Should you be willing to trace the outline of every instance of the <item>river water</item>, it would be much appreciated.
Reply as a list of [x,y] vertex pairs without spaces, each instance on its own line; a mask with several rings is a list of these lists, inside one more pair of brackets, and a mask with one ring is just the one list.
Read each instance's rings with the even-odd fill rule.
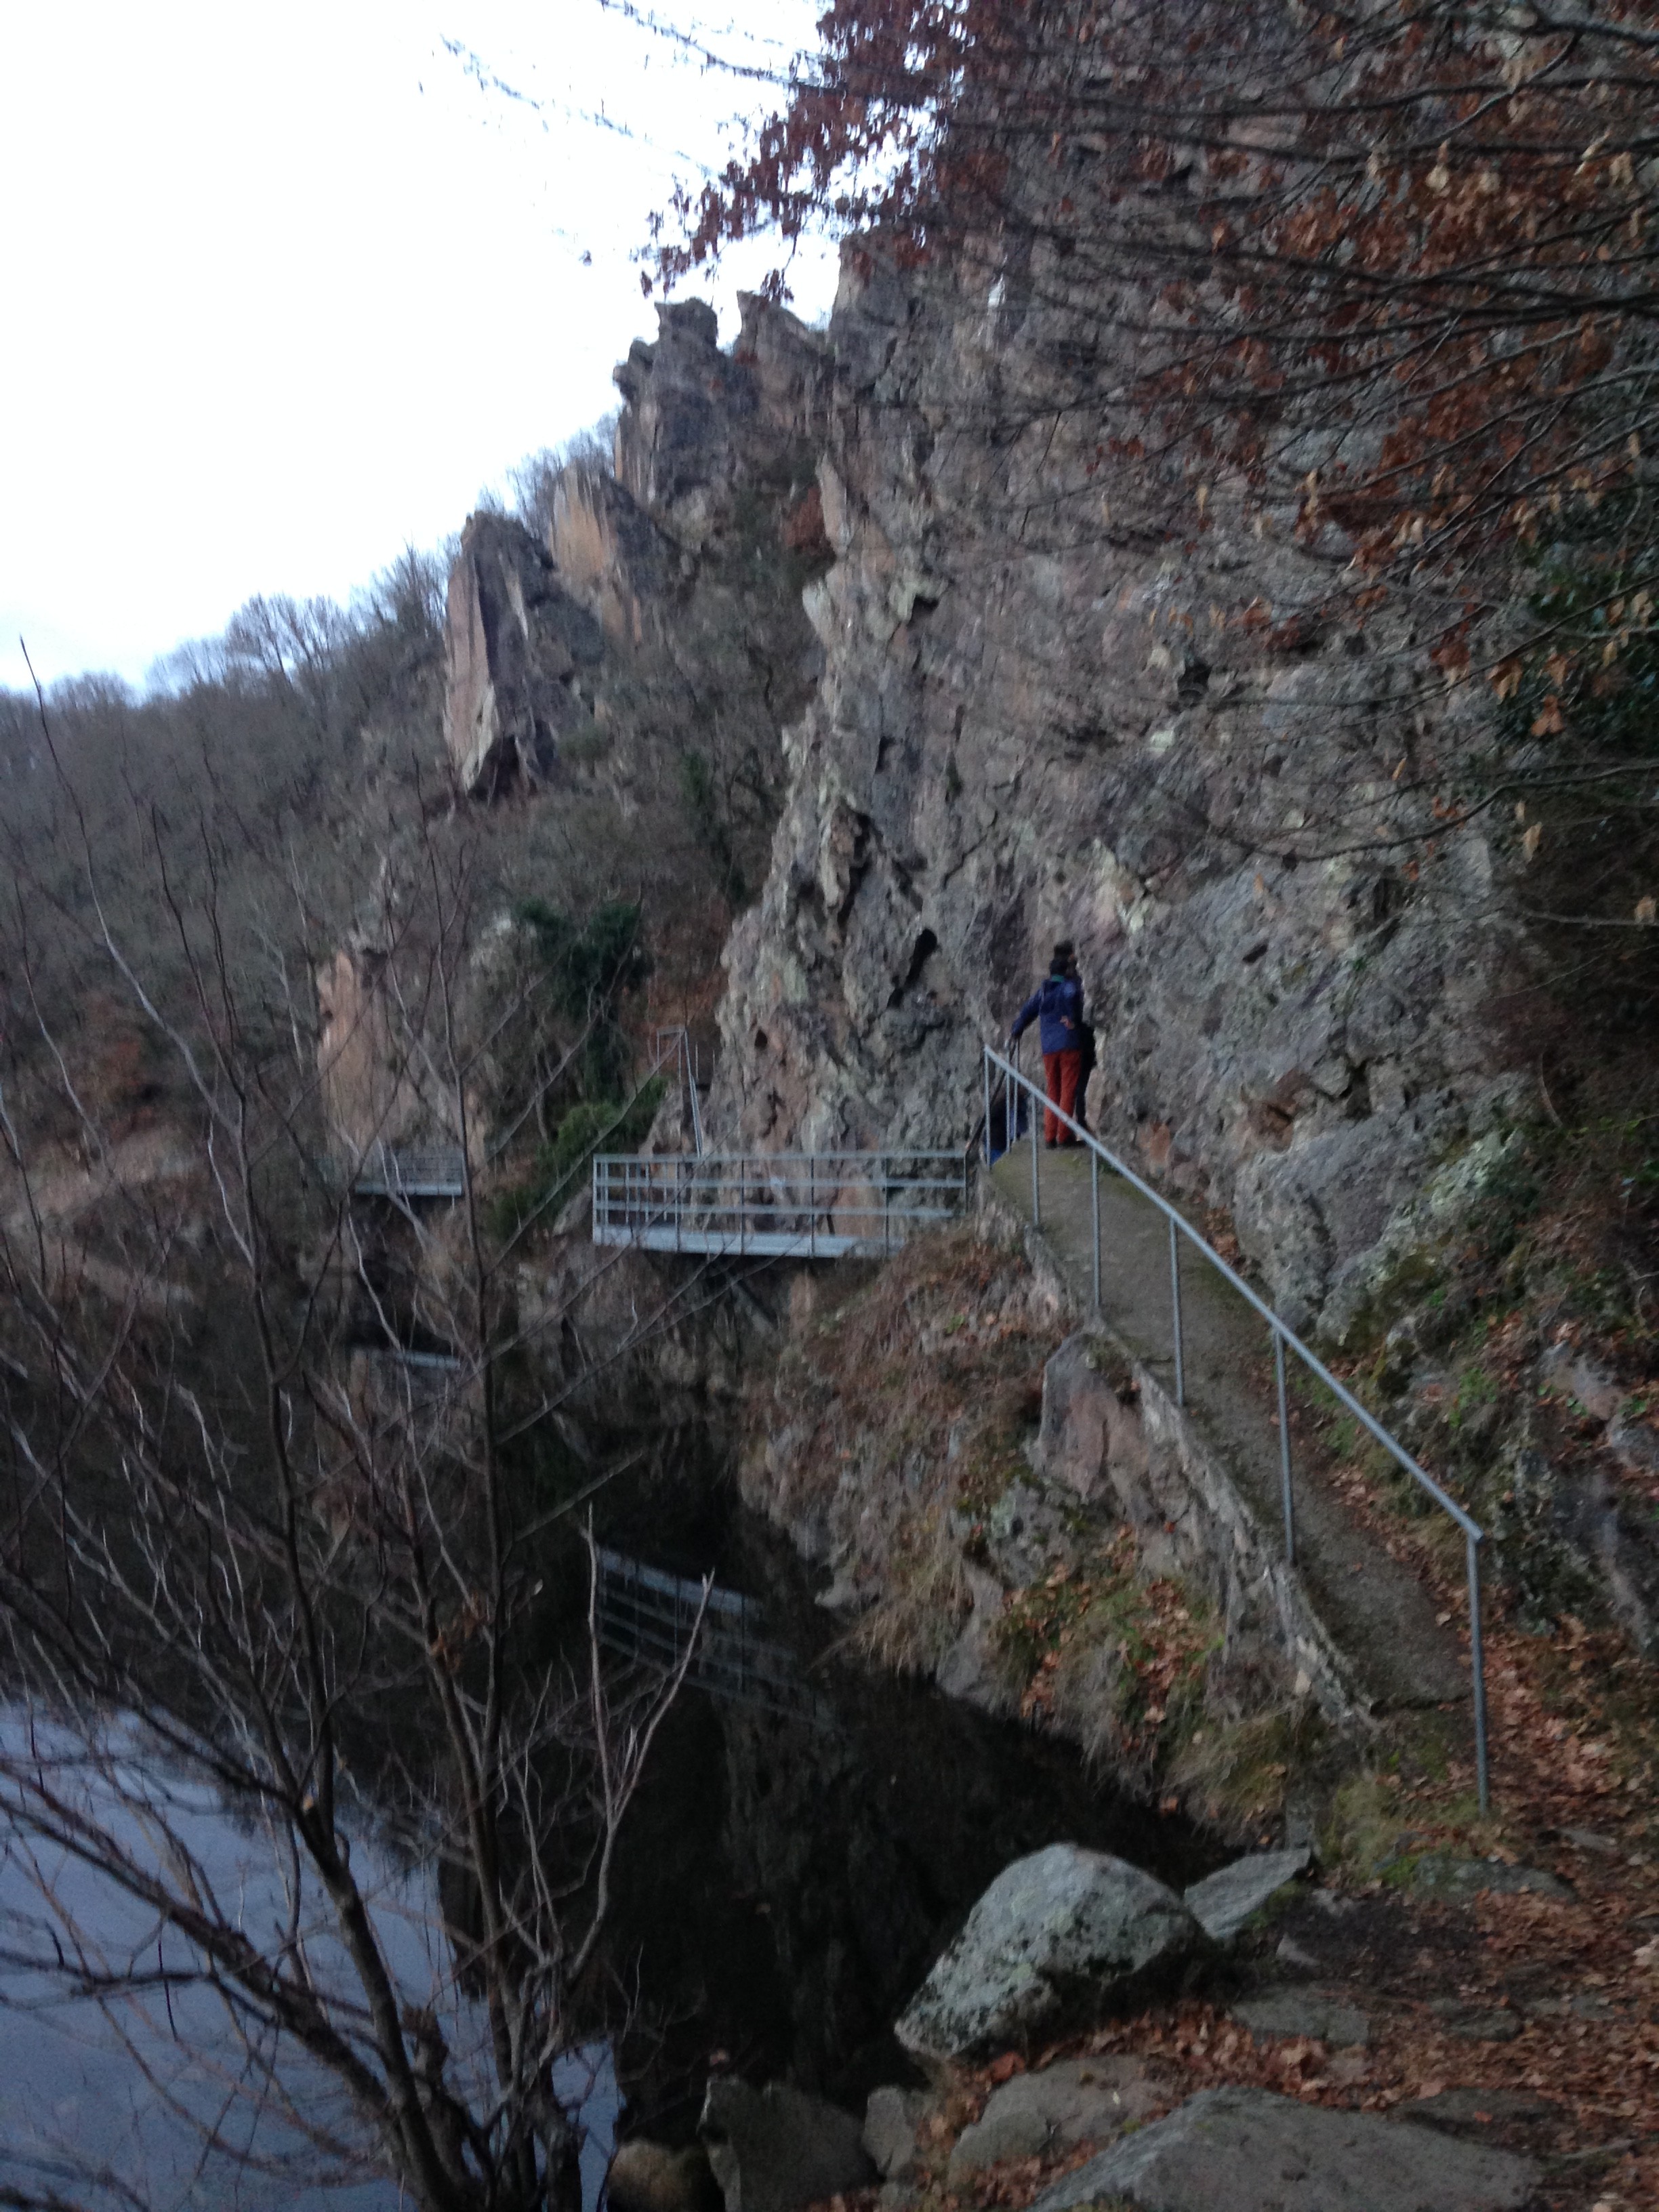
[[[1091,1778],[1068,1748],[954,1704],[923,1686],[874,1674],[845,1656],[845,1625],[822,1613],[794,1557],[765,1528],[730,1508],[665,1518],[649,1497],[613,1500],[608,1539],[672,1573],[708,1571],[761,1604],[768,1638],[789,1655],[812,1694],[786,1712],[690,1691],[671,1714],[623,1838],[607,1952],[592,1993],[592,2041],[567,2062],[563,2087],[583,2113],[585,2197],[592,2212],[617,2130],[690,2137],[710,2067],[732,2066],[756,2081],[784,2075],[857,2108],[877,2081],[909,2078],[890,2023],[977,1894],[1010,1859],[1062,1838],[1113,1850],[1179,1883],[1216,1863],[1201,1838]],[[82,1868],[33,1847],[13,1826],[0,1863],[0,2172],[16,2187],[58,2188],[99,2212],[115,2212],[116,2191],[86,2188],[86,2173],[101,2169],[162,2204],[267,2212],[383,2212],[400,2199],[367,2172],[324,2188],[297,2130],[234,2094],[241,2054],[210,1990],[181,1986],[108,2008],[56,1995],[52,1979],[21,1963],[73,1927],[109,1966],[189,1964],[184,1946]],[[78,1779],[87,1804],[140,1859],[161,1850],[159,1815],[187,1843],[204,1874],[256,1929],[275,1928],[285,1912],[284,1868],[270,1837],[231,1820],[210,1792],[149,1762],[115,1731],[112,1755]],[[354,1844],[354,1865],[372,1870],[373,1907],[404,1997],[418,2002],[452,1980],[433,1869],[409,1864],[367,1834]],[[353,2124],[319,2076],[286,2061],[283,2070],[310,2120],[330,2118],[349,2142]],[[29,1723],[16,1707],[0,1710],[0,1749],[13,1759],[27,1750]],[[345,1972],[320,1914],[308,1938],[319,1975]],[[198,2124],[206,2119],[258,2161],[203,2154]],[[32,1740],[50,1758],[70,1748],[48,1730]],[[452,2045],[477,2027],[450,2015]]]

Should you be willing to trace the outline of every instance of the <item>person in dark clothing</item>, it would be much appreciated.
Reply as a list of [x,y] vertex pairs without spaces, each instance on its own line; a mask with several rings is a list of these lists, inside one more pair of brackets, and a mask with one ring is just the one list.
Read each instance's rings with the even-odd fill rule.
[[[1087,1129],[1086,1096],[1089,1079],[1097,1061],[1096,1029],[1085,1015],[1079,1018],[1079,1032],[1080,1059],[1074,1116],[1080,1127]],[[1079,994],[1083,990],[1075,951],[1068,942],[1055,950],[1066,951],[1067,962],[1066,973],[1079,983]]]
[[1010,1034],[1011,1047],[1034,1020],[1038,1022],[1049,1107],[1044,1114],[1044,1137],[1048,1148],[1078,1141],[1053,1109],[1071,1116],[1074,1112],[1081,1061],[1082,989],[1074,974],[1067,974],[1068,948],[1056,948],[1047,977],[1018,1012]]

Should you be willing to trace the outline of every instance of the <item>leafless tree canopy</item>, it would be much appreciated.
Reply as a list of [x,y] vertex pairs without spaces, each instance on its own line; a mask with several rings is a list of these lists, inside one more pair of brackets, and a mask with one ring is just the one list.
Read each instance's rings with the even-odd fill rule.
[[[530,2208],[568,2201],[576,2136],[571,2057],[605,2011],[601,1945],[617,1833],[676,1680],[613,1686],[600,1668],[573,1487],[529,1474],[523,1442],[558,1405],[530,1356],[558,1310],[521,1322],[478,1187],[480,1072],[509,1006],[477,988],[476,852],[465,820],[420,819],[384,858],[372,923],[380,1109],[449,1145],[464,1186],[454,1203],[359,1200],[323,1106],[314,976],[340,940],[294,851],[228,809],[173,827],[155,811],[137,843],[155,907],[140,946],[116,926],[87,811],[60,776],[61,818],[73,846],[18,866],[4,935],[12,995],[0,1105],[0,1624],[4,1655],[0,1814],[32,1893],[0,1930],[0,1984],[96,2002],[204,2154],[292,2182],[311,2173],[387,2176],[422,2208]],[[251,609],[236,635],[272,683],[307,683],[302,610]],[[228,1869],[204,1838],[204,1802],[249,1838]],[[103,2208],[139,2187],[118,2166],[61,2199]],[[197,2060],[194,2091],[174,2088],[156,2053],[182,2036]],[[91,1026],[60,1018],[94,994],[105,1014]]]

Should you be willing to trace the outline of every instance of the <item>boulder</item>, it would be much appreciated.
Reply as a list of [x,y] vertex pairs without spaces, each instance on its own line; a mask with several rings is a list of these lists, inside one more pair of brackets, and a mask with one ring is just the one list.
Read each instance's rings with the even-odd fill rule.
[[701,2143],[676,2149],[644,2139],[634,2139],[617,2146],[606,2177],[605,2193],[611,2212],[720,2212],[720,2191],[713,2176],[707,2152]]
[[1056,2156],[1085,2144],[1108,2142],[1131,2123],[1142,2121],[1158,2101],[1158,2094],[1140,2061],[1125,2056],[1061,2061],[1040,2071],[1017,2075],[994,2090],[979,2121],[963,2130],[951,2153],[946,2175],[947,2188],[958,2189],[986,2167],[1016,2160]]
[[932,2101],[926,2093],[884,2085],[870,2093],[861,2136],[863,2148],[884,2180],[900,2179],[908,2175],[915,2164],[920,2130]]
[[852,2114],[784,2084],[771,2084],[760,2092],[733,2076],[718,2076],[708,2082],[699,2129],[727,2212],[798,2212],[800,2208],[874,2183],[877,2170],[862,2142],[860,2123]]
[[1540,2181],[1537,2166],[1515,2154],[1370,2114],[1323,2108],[1251,2087],[1208,2090],[1082,2166],[1037,2197],[1031,2212],[1065,2212],[1093,2201],[1125,2202],[1153,2212],[1518,2212]]
[[1152,1876],[1116,1857],[1059,1843],[1005,1868],[974,1906],[960,1935],[937,1962],[895,2027],[900,2043],[924,2064],[938,2069],[1032,2041],[1104,2013],[1170,1979],[1210,1946],[1203,1929],[1177,1895]]
[[1228,1942],[1260,1909],[1309,1868],[1313,1855],[1307,1846],[1294,1849],[1246,1855],[1184,1891],[1184,1901],[1213,1941]]

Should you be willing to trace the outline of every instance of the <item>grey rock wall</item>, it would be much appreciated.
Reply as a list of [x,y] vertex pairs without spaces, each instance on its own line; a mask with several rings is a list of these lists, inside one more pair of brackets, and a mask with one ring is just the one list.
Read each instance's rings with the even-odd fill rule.
[[694,836],[726,848],[727,890],[733,889],[769,830],[781,795],[781,725],[802,708],[818,672],[819,646],[800,606],[801,585],[826,556],[814,472],[823,433],[829,362],[826,342],[782,310],[746,297],[737,343],[722,349],[713,309],[696,301],[660,307],[655,343],[636,342],[615,374],[623,398],[611,469],[585,456],[563,468],[552,485],[545,544],[514,519],[487,512],[470,518],[448,584],[444,739],[463,789],[482,801],[544,787],[602,793],[619,818],[619,836],[574,833],[586,845],[609,842],[629,883],[676,872],[665,850],[664,814],[685,813],[684,763],[696,757]]
[[543,783],[554,768],[560,736],[589,719],[580,679],[600,660],[603,640],[592,617],[558,587],[551,562],[521,525],[502,515],[479,513],[469,519],[447,585],[444,739],[459,781],[470,795],[490,799],[514,787]]
[[1336,1321],[1371,1248],[1424,1173],[1515,1091],[1511,1050],[1491,1013],[1497,979],[1522,955],[1488,845],[1476,830],[1443,841],[1422,866],[1405,866],[1402,837],[1422,825],[1402,790],[1477,725],[1479,702],[1446,691],[1407,631],[1322,626],[1317,606],[1347,552],[1334,526],[1298,540],[1294,513],[1246,526],[1237,487],[1188,487],[1111,451],[1123,421],[1047,410],[1048,365],[1061,331],[1035,276],[936,272],[902,278],[866,250],[848,252],[830,331],[835,374],[819,484],[834,564],[805,596],[825,659],[817,697],[784,738],[788,785],[763,896],[732,933],[714,1124],[723,1140],[769,1146],[960,1143],[978,1115],[980,1042],[1001,1039],[1060,934],[1076,939],[1101,1038],[1091,1111],[1109,1138],[1174,1182],[1228,1208],[1287,1315]]

